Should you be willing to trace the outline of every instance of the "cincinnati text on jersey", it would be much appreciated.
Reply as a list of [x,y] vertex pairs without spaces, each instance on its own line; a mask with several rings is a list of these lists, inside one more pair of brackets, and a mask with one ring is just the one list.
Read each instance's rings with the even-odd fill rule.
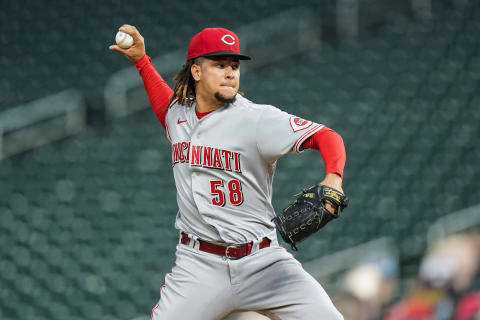
[[200,166],[208,168],[218,169],[237,172],[241,173],[240,158],[240,153],[233,151],[207,146],[193,145],[186,141],[174,143],[172,145],[172,167],[179,163],[188,163],[192,166]]

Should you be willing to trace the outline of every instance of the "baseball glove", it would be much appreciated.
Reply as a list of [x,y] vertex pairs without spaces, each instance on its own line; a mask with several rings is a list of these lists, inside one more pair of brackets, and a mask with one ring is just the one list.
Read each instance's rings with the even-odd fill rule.
[[[302,191],[295,201],[283,210],[281,214],[272,219],[276,226],[281,236],[285,242],[291,245],[293,250],[297,251],[296,243],[302,241],[325,226],[328,222],[339,217],[342,210],[346,208],[348,204],[348,198],[342,193],[332,188],[322,185],[316,185],[308,189]],[[335,208],[334,213],[332,213],[324,207],[327,201]]]

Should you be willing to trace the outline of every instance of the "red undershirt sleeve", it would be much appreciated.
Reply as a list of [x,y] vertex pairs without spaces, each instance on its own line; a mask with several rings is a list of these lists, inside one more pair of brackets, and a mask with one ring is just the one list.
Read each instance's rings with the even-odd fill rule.
[[343,140],[341,136],[333,130],[327,127],[326,126],[308,138],[301,146],[302,149],[314,149],[320,152],[325,165],[325,174],[334,173],[342,178],[346,160],[346,153]]
[[144,55],[141,59],[135,62],[135,66],[141,75],[148,98],[149,98],[150,104],[162,126],[166,129],[166,125],[165,121],[168,108],[173,91],[156,70],[151,61],[151,59],[148,55]]

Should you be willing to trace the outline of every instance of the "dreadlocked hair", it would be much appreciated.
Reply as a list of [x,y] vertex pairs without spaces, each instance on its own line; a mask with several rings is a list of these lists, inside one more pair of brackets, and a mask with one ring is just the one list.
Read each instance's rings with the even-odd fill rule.
[[[191,73],[191,68],[193,64],[199,64],[199,58],[189,60],[184,64],[179,72],[175,75],[174,79],[175,83],[174,92],[172,96],[170,101],[169,106],[171,106],[174,100],[178,99],[178,103],[183,105],[186,104],[191,107],[195,101],[196,94],[195,85],[195,81]],[[243,97],[244,93],[240,91],[237,92]]]
[[177,99],[179,104],[187,104],[190,108],[195,100],[195,81],[191,73],[191,66],[195,63],[195,59],[191,59],[186,62],[182,67],[180,71],[175,75],[174,80],[176,81],[173,94],[170,102],[170,106],[174,100]]

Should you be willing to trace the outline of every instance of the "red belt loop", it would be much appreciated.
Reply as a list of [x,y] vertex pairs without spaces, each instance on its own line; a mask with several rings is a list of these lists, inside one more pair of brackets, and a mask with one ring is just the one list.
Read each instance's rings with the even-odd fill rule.
[[271,240],[269,238],[265,237],[264,237],[260,243],[259,245],[259,249],[262,249],[270,246]]
[[190,241],[190,239],[187,234],[186,234],[182,232],[181,235],[181,243],[185,245],[189,245]]
[[[218,245],[213,243],[207,242],[203,240],[197,239],[199,246],[199,250],[215,254],[226,257],[230,259],[238,259],[244,257],[248,255],[252,252],[253,244],[249,243],[243,245],[235,246],[228,246]],[[259,244],[259,250],[270,246],[271,241],[265,236]],[[189,245],[191,240],[189,236],[185,233],[181,231],[181,243],[185,245]]]

